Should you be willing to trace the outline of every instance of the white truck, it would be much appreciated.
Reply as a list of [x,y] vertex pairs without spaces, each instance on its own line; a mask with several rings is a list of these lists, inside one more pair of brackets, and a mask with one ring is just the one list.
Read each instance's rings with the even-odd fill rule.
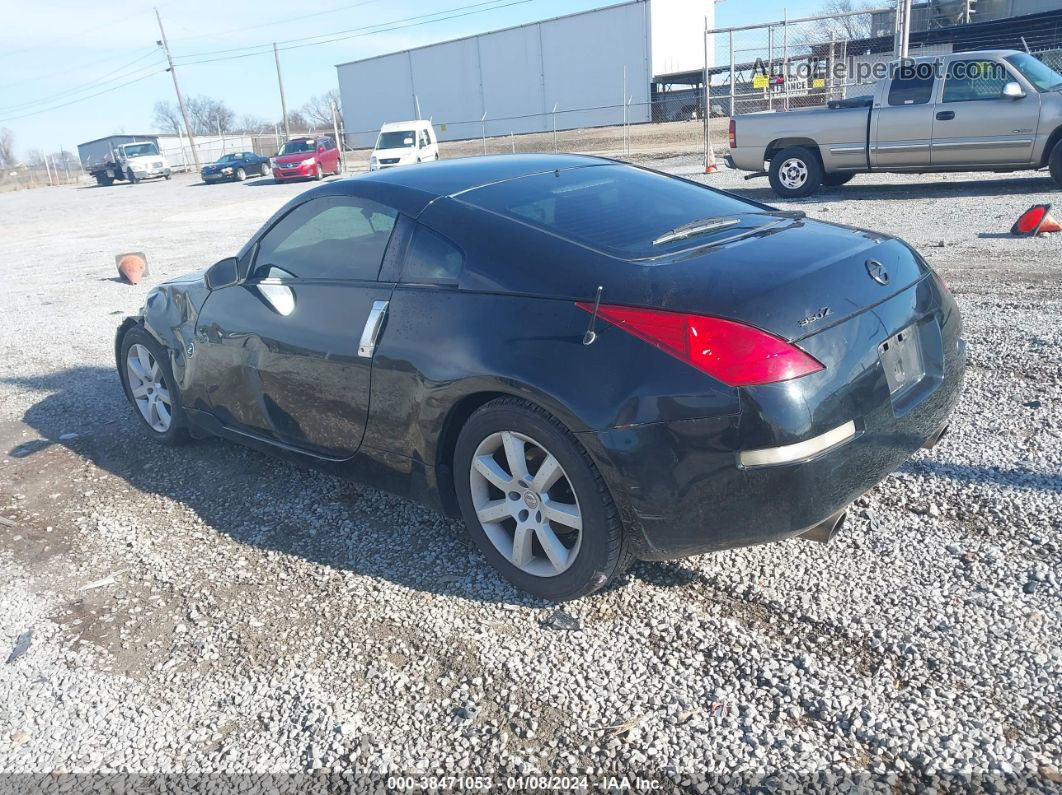
[[431,122],[427,120],[413,120],[409,121],[388,123],[382,126],[369,162],[370,172],[402,165],[406,165],[439,160],[439,148],[437,138]]
[[161,150],[156,136],[113,135],[84,143],[78,145],[78,153],[84,170],[96,179],[98,185],[109,186],[116,180],[125,180],[131,183],[159,177],[169,180],[173,172]]

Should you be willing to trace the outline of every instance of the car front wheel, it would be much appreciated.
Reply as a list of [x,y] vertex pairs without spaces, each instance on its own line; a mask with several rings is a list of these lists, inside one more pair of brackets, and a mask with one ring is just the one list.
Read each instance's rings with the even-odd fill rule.
[[241,167],[236,170],[235,175],[236,181],[243,182],[246,178],[246,171]]
[[629,566],[628,548],[618,511],[605,484],[588,455],[562,423],[544,411],[521,400],[505,398],[490,402],[472,414],[459,435],[454,456],[455,485],[462,514],[472,539],[495,568],[514,585],[534,595],[554,601],[576,599],[599,589]]
[[134,326],[122,337],[120,365],[120,377],[128,399],[139,417],[152,436],[163,443],[174,444],[187,440],[188,436],[179,393],[169,365],[166,353],[154,338],[141,326]]
[[804,147],[788,147],[773,155],[768,172],[768,176],[772,189],[782,198],[801,198],[812,194],[822,185],[823,169],[816,154]]
[[268,163],[263,163],[260,167],[259,174],[261,177],[265,177],[269,175],[270,171]]

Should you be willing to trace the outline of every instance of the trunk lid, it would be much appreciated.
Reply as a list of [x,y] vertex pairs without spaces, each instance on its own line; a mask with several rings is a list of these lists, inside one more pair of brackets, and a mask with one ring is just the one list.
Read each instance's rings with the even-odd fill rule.
[[632,304],[669,310],[716,316],[751,325],[791,341],[813,334],[884,301],[919,280],[929,269],[913,250],[902,241],[872,232],[794,217],[767,226],[763,231],[730,242],[693,250],[671,260],[648,265],[643,272],[644,294],[626,296]]

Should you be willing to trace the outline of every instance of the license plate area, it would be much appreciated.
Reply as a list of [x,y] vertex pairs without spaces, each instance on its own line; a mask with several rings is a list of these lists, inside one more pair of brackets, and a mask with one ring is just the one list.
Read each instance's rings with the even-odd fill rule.
[[922,340],[919,325],[913,324],[898,332],[878,346],[879,356],[893,401],[897,401],[914,388],[925,378],[926,371]]

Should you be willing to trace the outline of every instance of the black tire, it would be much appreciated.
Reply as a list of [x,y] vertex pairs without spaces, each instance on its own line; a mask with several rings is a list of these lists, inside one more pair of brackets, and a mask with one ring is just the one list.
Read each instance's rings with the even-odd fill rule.
[[262,163],[260,166],[259,174],[261,177],[265,177],[269,175],[270,169],[268,163]]
[[[619,514],[606,485],[587,453],[567,428],[555,418],[537,406],[515,398],[501,398],[484,405],[469,418],[459,434],[454,453],[454,478],[459,506],[470,536],[488,560],[503,576],[517,587],[536,596],[558,602],[579,598],[600,589],[624,571],[631,563],[629,547]],[[470,474],[473,458],[479,445],[491,435],[503,431],[511,431],[528,436],[554,456],[561,466],[575,496],[581,517],[582,535],[576,556],[565,570],[553,576],[538,576],[524,571],[509,562],[491,542],[477,516],[473,500]]]
[[168,173],[164,175],[164,179],[168,181],[171,180],[172,176],[173,175]]
[[[119,362],[119,373],[123,388],[134,414],[151,437],[164,444],[173,445],[185,443],[190,439],[188,431],[187,420],[182,408],[180,394],[170,366],[169,355],[149,333],[140,324],[132,327],[122,337]],[[126,363],[129,350],[135,343],[146,347],[161,369],[164,383],[169,391],[171,400],[171,422],[167,431],[160,432],[150,426],[138,408],[130,386]]]
[[321,181],[324,176],[323,169],[319,163],[315,166],[315,170],[313,179],[316,181]]
[[238,167],[235,173],[235,180],[241,182],[246,180],[246,171],[242,167]]
[[106,175],[96,175],[96,181],[99,186],[109,186],[113,185],[114,178]]
[[[817,155],[806,147],[788,147],[776,153],[772,159],[768,171],[769,181],[773,190],[782,198],[799,198],[808,196],[816,192],[822,184],[823,170]],[[802,171],[804,175],[803,181],[796,185],[788,186],[782,182],[784,177],[788,182],[790,177],[780,174],[784,164],[788,172]]]
[[853,174],[836,173],[834,174],[828,174],[823,176],[822,183],[824,186],[831,187],[837,187],[845,185],[853,179],[855,175]]
[[132,184],[137,184],[138,180],[135,174],[131,169],[127,173],[127,180]]
[[1059,187],[1062,187],[1062,138],[1053,147],[1049,160],[1049,170],[1052,178]]

